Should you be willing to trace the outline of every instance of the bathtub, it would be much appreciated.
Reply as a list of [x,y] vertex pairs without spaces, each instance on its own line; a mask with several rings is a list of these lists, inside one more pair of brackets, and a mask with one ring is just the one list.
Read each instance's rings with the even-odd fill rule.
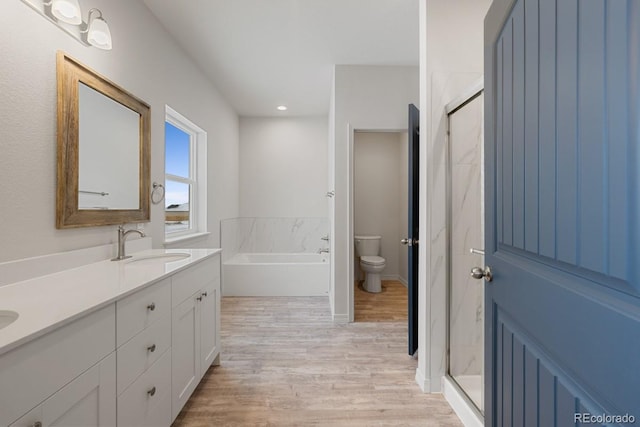
[[320,296],[327,295],[329,283],[329,258],[327,254],[300,253],[239,253],[222,263],[222,295],[227,296]]

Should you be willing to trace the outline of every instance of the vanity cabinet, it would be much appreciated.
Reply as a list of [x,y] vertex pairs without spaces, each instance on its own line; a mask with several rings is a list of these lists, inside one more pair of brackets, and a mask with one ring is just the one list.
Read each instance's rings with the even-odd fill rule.
[[[122,297],[114,296],[106,306],[84,306],[73,302],[80,312],[79,317],[51,330],[42,329],[40,336],[0,355],[0,426],[20,427],[79,426],[157,427],[170,426],[210,366],[220,359],[220,256],[208,252],[206,257],[173,273],[159,274],[133,289],[139,289]],[[113,264],[113,268],[126,269],[124,265]],[[136,270],[133,276],[141,274],[138,266]]]
[[72,322],[67,325],[0,356],[0,426],[32,426],[39,422],[44,427],[51,425],[76,425],[91,426],[115,424],[116,413],[115,376],[115,303]]
[[171,278],[167,278],[116,303],[117,335],[117,401],[118,405],[117,418],[119,427],[163,426],[171,424],[171,361],[170,357],[171,337]]
[[[172,286],[175,306],[172,315],[172,421],[175,419],[209,367],[218,360],[219,351],[220,270],[219,257],[215,257],[209,262],[201,264],[198,269],[194,269],[174,276]],[[185,290],[191,293],[185,297]]]
[[74,426],[92,427],[116,425],[115,375],[116,359],[113,353],[92,367],[48,398],[34,409],[14,423],[9,427],[25,427]]

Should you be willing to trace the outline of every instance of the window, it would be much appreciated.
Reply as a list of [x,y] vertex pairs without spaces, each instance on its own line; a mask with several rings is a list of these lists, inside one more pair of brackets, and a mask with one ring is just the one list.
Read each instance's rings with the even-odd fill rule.
[[207,204],[206,191],[206,153],[207,137],[206,132],[172,109],[166,106],[165,136],[165,241],[169,242],[186,238],[206,232],[206,208]]

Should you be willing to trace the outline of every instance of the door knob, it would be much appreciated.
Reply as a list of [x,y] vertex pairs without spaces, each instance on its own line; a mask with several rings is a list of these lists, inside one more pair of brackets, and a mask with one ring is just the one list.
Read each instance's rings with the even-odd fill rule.
[[409,246],[417,245],[418,244],[418,240],[417,239],[409,238],[403,238],[405,239],[401,239],[401,244]]
[[472,268],[470,273],[471,277],[475,278],[476,279],[482,279],[484,278],[487,282],[491,282],[493,277],[492,274],[490,267],[486,266],[484,269],[480,267],[476,267]]

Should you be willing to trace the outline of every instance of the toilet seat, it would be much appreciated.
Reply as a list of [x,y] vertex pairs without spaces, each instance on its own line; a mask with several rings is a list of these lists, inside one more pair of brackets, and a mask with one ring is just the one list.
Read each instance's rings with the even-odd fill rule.
[[386,261],[383,257],[377,256],[362,256],[361,259],[361,263],[364,264],[368,265],[377,266],[382,265],[386,263]]

